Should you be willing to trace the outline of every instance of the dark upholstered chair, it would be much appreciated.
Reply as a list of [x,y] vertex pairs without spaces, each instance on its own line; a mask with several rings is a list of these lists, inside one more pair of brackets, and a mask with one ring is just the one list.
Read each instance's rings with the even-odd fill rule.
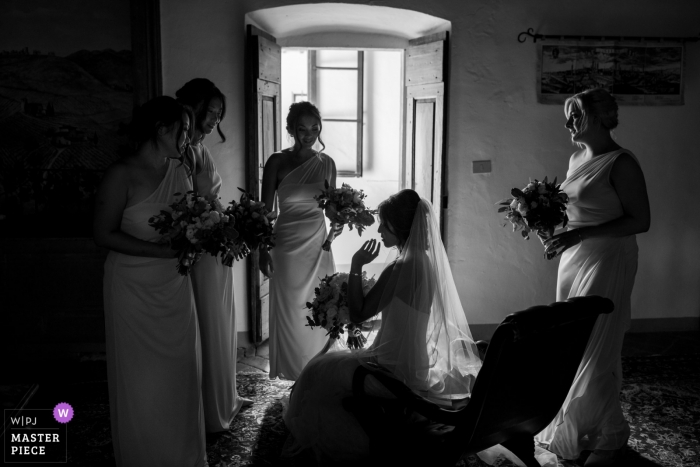
[[[598,314],[611,312],[614,306],[611,300],[595,296],[574,298],[546,306],[536,306],[508,315],[498,327],[489,344],[470,399],[454,403],[451,409],[438,406],[414,393],[379,367],[371,369],[360,366],[353,377],[353,397],[344,401],[346,409],[354,413],[369,436],[372,462],[377,465],[401,465],[452,466],[465,454],[475,453],[500,443],[516,455],[529,467],[540,467],[534,457],[534,436],[551,422],[564,402],[580,363]],[[396,395],[397,399],[372,398],[364,394],[364,380],[369,375],[374,376]]]

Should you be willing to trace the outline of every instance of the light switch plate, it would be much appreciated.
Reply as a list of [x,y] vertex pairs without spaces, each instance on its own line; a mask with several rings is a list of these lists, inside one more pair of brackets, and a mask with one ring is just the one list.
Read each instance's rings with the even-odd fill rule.
[[473,173],[489,173],[492,171],[491,162],[490,160],[482,160],[480,161],[474,161],[472,162],[473,168]]

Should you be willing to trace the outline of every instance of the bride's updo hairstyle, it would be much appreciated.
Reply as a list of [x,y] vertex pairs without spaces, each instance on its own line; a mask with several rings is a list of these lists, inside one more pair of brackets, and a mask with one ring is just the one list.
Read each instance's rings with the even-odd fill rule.
[[318,120],[319,124],[318,142],[322,145],[321,152],[325,149],[325,145],[321,139],[322,123],[321,115],[317,107],[308,101],[302,101],[300,102],[296,102],[290,105],[288,114],[286,120],[286,130],[294,139],[294,151],[298,151],[302,144],[297,139],[297,134],[296,129],[299,121],[302,116],[310,116]]
[[[174,125],[179,125],[176,141],[179,141],[184,130],[181,124],[183,118],[183,114],[187,114],[192,122],[193,116],[191,110],[167,95],[154,98],[135,109],[132,120],[129,126],[129,134],[137,147],[149,142],[157,146],[159,128],[165,127],[168,131],[172,130]],[[190,125],[190,136],[191,138],[192,125]]]
[[602,127],[610,131],[618,126],[618,106],[614,97],[602,88],[596,88],[587,90],[567,98],[565,102],[565,114],[568,119],[574,104],[582,111],[582,131],[588,128],[589,118],[594,117],[600,121]]
[[405,243],[409,236],[417,208],[420,201],[420,196],[413,189],[404,189],[381,202],[378,207],[378,211],[379,217],[382,222],[388,223],[387,227],[392,233],[398,237],[401,246]]
[[[206,118],[210,101],[215,98],[220,99],[222,104],[221,115],[219,121],[222,121],[226,112],[226,100],[224,94],[215,86],[213,82],[205,78],[195,78],[188,82],[176,92],[177,101],[194,109],[196,119],[193,125],[202,132],[201,124]],[[224,142],[226,139],[218,124],[216,130]]]

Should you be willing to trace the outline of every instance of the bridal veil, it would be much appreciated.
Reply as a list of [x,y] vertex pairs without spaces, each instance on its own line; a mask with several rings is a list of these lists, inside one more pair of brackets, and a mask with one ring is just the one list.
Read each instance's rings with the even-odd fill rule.
[[481,364],[453,278],[432,205],[426,199],[421,199],[416,210],[408,239],[399,253],[380,303],[382,314],[382,323],[372,345],[359,353],[378,363],[413,390],[429,399],[446,400],[463,398],[469,396]]

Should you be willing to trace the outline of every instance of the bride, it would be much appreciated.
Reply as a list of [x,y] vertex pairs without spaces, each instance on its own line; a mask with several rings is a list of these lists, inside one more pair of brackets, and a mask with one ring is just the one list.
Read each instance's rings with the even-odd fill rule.
[[[358,366],[372,362],[377,363],[417,393],[439,404],[451,405],[451,399],[461,399],[470,395],[472,386],[481,365],[457,292],[431,204],[407,188],[379,204],[380,234],[385,247],[395,247],[399,250],[396,260],[388,264],[371,290],[364,297],[362,291],[362,267],[376,258],[381,247],[374,239],[366,242],[353,256],[348,285],[348,298],[351,320],[362,323],[381,311],[381,327],[370,347],[359,351],[341,350],[320,354],[310,361],[296,381],[284,419],[291,433],[284,455],[295,455],[306,449],[313,449],[319,465],[345,463],[366,459],[369,454],[369,440],[359,423],[342,405],[342,399],[352,396],[352,377]],[[365,388],[368,394],[380,397],[394,397],[375,378],[368,377]]]

